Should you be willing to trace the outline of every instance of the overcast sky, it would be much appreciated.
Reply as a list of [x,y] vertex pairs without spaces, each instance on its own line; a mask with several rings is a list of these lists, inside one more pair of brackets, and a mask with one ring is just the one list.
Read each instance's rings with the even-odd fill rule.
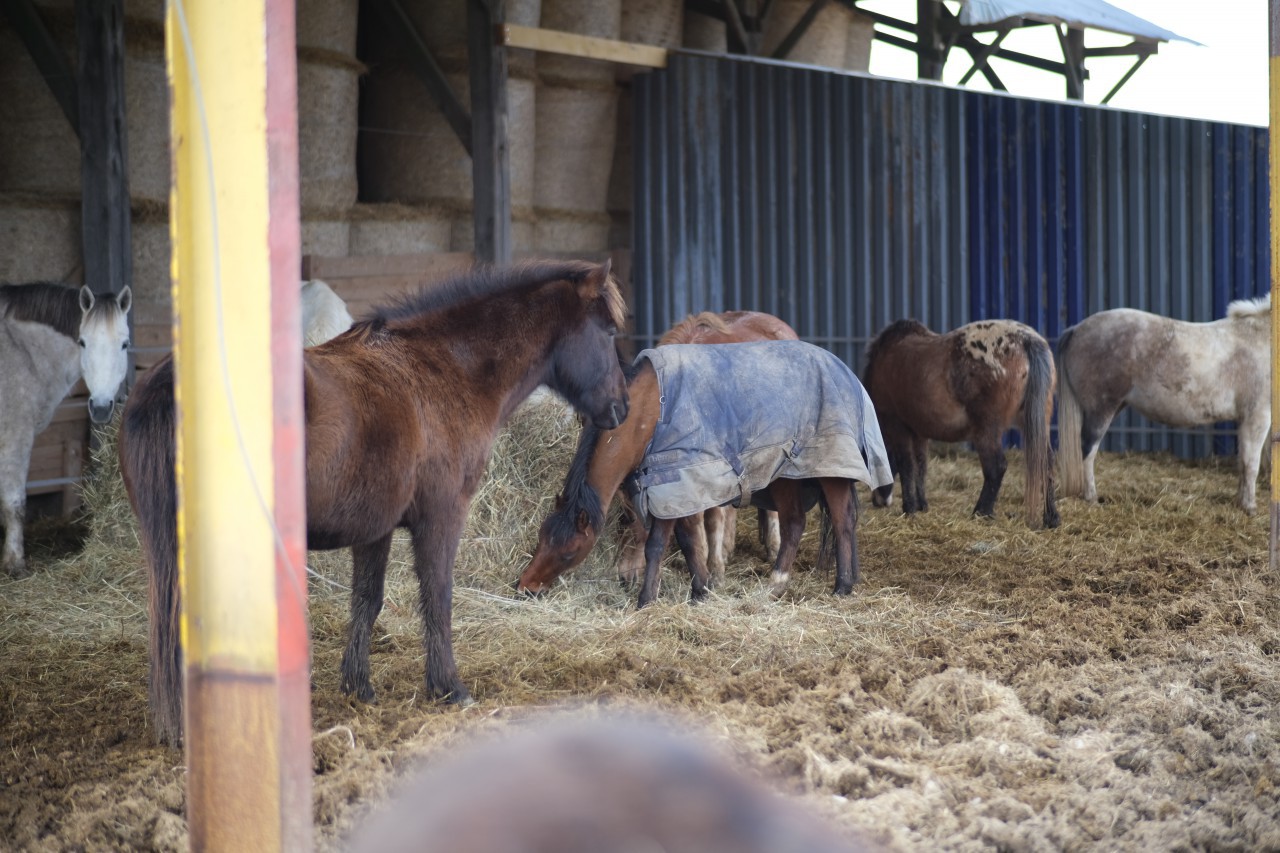
[[[1267,0],[1108,0],[1115,5],[1204,46],[1173,42],[1160,45],[1159,52],[1148,60],[1111,101],[1112,106],[1157,113],[1260,125],[1268,121]],[[1059,99],[1065,95],[1062,77],[997,59],[991,63],[1012,94]],[[1085,102],[1098,103],[1133,62],[1132,58],[1092,58],[1086,64],[1092,76],[1085,84]],[[871,72],[910,79],[915,77],[915,55],[876,41],[871,55]],[[1058,41],[1048,27],[1038,27],[1011,33],[1002,44],[1012,49],[1060,60]],[[861,5],[904,19],[913,20],[915,3],[908,0],[878,0]],[[970,65],[966,52],[955,49],[944,73],[944,81],[957,82]],[[1086,47],[1128,43],[1129,39],[1087,30]],[[979,74],[965,86],[972,88],[990,88]]]

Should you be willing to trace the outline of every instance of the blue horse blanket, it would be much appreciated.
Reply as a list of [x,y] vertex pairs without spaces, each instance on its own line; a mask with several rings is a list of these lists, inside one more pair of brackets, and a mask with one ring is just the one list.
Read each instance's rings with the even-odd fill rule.
[[777,479],[846,478],[861,481],[873,489],[892,483],[893,479],[873,404],[856,376],[843,361],[824,349],[798,340],[709,345],[670,345],[642,351],[635,359],[636,366],[647,360],[656,372],[660,391],[660,414],[651,443],[633,481],[637,510],[663,519],[680,518],[720,505],[748,506],[753,494]]

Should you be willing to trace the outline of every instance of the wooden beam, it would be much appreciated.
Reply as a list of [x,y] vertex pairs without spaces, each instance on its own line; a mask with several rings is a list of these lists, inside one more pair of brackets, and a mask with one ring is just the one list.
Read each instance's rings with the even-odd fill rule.
[[379,14],[388,30],[404,49],[412,71],[422,82],[427,89],[468,154],[472,154],[472,130],[471,119],[410,17],[397,0],[371,0],[372,6]]
[[943,18],[940,14],[941,7],[937,0],[917,0],[917,73],[919,79],[930,80],[941,80],[945,61],[945,46],[941,31]]
[[1149,52],[1138,57],[1137,60],[1112,88],[1101,101],[1102,104],[1107,104],[1119,91],[1146,61],[1151,56]]
[[727,37],[731,46],[736,46],[743,54],[750,55],[754,53],[751,40],[747,33],[742,14],[737,4],[737,0],[721,0],[726,25]]
[[78,49],[77,79],[81,149],[82,247],[86,283],[97,292],[120,293],[132,280],[131,228],[124,76],[124,0],[76,0],[76,25]]
[[512,257],[510,166],[508,144],[507,50],[495,37],[505,25],[505,0],[467,0],[468,46],[471,85],[473,205],[475,252],[479,260],[500,264],[510,264]]
[[771,58],[780,60],[785,59],[808,30],[817,16],[827,4],[827,0],[812,0],[809,6],[797,21],[791,30],[773,52]]
[[623,42],[615,40],[511,24],[504,24],[499,27],[501,44],[507,47],[522,48],[570,56],[652,68],[664,68],[667,64],[668,51],[661,47]]
[[974,64],[960,79],[958,85],[964,86],[972,77],[976,73],[984,71],[991,56],[998,49],[1001,42],[1010,31],[1006,29],[998,32],[995,39],[987,45],[985,49],[970,54]]
[[75,75],[66,57],[45,25],[31,0],[0,0],[0,5],[32,58],[74,131],[78,136],[80,116]]

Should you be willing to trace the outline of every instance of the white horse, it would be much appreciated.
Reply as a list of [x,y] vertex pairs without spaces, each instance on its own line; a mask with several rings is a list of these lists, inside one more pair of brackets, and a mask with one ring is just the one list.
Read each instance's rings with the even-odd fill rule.
[[87,287],[75,288],[55,284],[41,283],[0,287],[0,511],[5,538],[0,568],[13,577],[28,575],[23,552],[23,526],[26,504],[26,480],[35,436],[47,426],[59,404],[83,376],[89,389],[89,415],[96,424],[109,421],[114,411],[116,396],[128,369],[130,290],[127,286],[119,295],[95,294]]
[[334,292],[326,282],[319,280],[312,280],[301,283],[301,302],[302,324],[305,347],[315,346],[337,336],[351,327],[353,320],[344,301]]
[[1116,413],[1127,404],[1151,420],[1183,428],[1231,419],[1239,422],[1239,503],[1248,515],[1256,511],[1255,491],[1261,452],[1270,429],[1271,368],[1270,364],[1271,294],[1261,298],[1231,302],[1226,318],[1204,323],[1185,322],[1131,309],[1115,309],[1096,313],[1066,331],[1059,340],[1059,432],[1064,494],[1097,501],[1094,466],[1100,442]]

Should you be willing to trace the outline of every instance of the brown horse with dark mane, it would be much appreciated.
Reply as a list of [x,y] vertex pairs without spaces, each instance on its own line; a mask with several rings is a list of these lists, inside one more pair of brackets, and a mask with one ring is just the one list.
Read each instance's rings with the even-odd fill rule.
[[[650,452],[661,421],[668,424],[674,410],[726,410],[735,425],[746,424],[743,433],[762,436],[764,478],[756,481],[749,461],[729,480],[741,484],[743,501],[777,510],[782,538],[770,582],[775,595],[785,589],[804,529],[806,511],[818,501],[829,518],[836,543],[836,594],[849,594],[859,575],[856,542],[857,505],[854,478],[866,481],[874,488],[890,480],[889,467],[869,399],[851,371],[832,354],[797,340],[698,346],[665,345],[641,353],[639,369],[630,384],[631,415],[621,427],[609,430],[585,425],[554,512],[542,523],[537,550],[517,581],[516,590],[535,595],[546,591],[558,576],[582,563],[597,540],[606,508],[629,474],[643,472],[655,458]],[[659,564],[674,531],[692,577],[692,598],[702,599],[710,587],[705,550],[697,547],[702,512],[654,516],[645,544],[645,577],[638,603],[641,608],[657,597]],[[723,385],[723,397],[680,397],[664,387],[654,363],[674,359],[706,356],[713,363],[714,383]],[[674,476],[676,499],[695,507],[728,504],[722,496],[708,500],[695,483],[687,488]],[[749,347],[768,368],[763,372],[739,363]],[[727,452],[738,462],[755,455],[759,449],[742,447]],[[725,445],[717,441],[695,450],[715,456],[725,452]],[[773,430],[778,426],[801,438],[776,441]],[[832,409],[838,409],[839,426],[832,430]],[[674,479],[663,474],[660,482],[671,486]],[[805,412],[801,397],[815,406]]]
[[[466,274],[380,310],[345,333],[304,353],[308,549],[353,549],[351,624],[341,667],[343,691],[369,702],[375,697],[369,670],[370,633],[383,603],[384,578],[394,529],[410,530],[424,626],[427,695],[463,705],[472,701],[454,663],[451,635],[452,573],[461,531],[501,423],[540,382],[551,386],[599,429],[616,428],[628,415],[628,391],[612,338],[624,319],[624,303],[606,265],[546,262]],[[182,732],[182,683],[175,517],[173,366],[166,358],[135,386],[124,411],[119,450],[127,490],[137,516],[150,570],[151,704],[159,739],[176,744]]]
[[[991,518],[1007,464],[1002,444],[1004,430],[1016,424],[1023,434],[1026,466],[1025,517],[1030,527],[1058,527],[1050,431],[1056,376],[1052,353],[1046,340],[1030,327],[1012,320],[986,320],[970,323],[944,335],[933,332],[916,320],[899,320],[882,331],[868,346],[864,382],[875,406],[893,469],[901,477],[904,513],[928,510],[925,489],[929,440],[972,442],[979,456],[985,481],[973,514]],[[872,493],[877,507],[890,504],[893,483]]]
[[[721,313],[705,312],[690,316],[674,326],[659,339],[658,345],[681,344],[712,344],[772,340],[798,340],[798,335],[786,322],[771,314],[752,311],[730,311]],[[726,559],[732,556],[736,542],[736,508],[729,506],[709,509],[693,518],[690,530],[694,539],[693,548],[703,554],[714,583],[723,580]],[[644,524],[624,496],[625,506],[624,517],[628,522],[630,539],[619,561],[619,579],[629,586],[641,577],[644,565],[644,544],[647,534]],[[759,532],[770,560],[775,559],[781,542],[777,513],[760,508],[759,513]],[[540,546],[533,559],[543,552],[540,534]]]

